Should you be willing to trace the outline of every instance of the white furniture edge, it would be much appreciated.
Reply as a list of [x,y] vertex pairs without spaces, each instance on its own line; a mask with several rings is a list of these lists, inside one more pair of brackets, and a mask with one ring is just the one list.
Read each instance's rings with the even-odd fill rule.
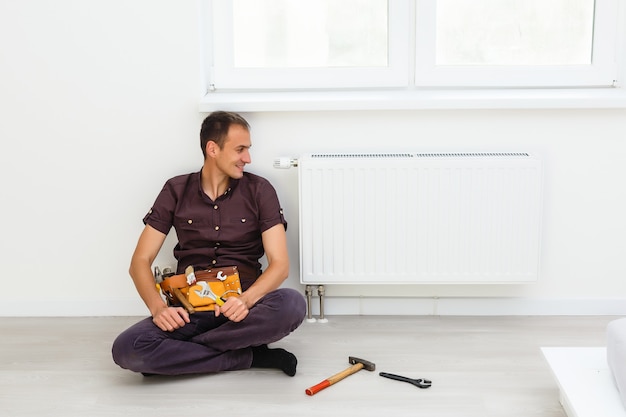
[[542,352],[550,367],[559,387],[560,393],[560,401],[568,417],[626,417],[626,410],[623,405],[606,359],[606,347],[541,347]]

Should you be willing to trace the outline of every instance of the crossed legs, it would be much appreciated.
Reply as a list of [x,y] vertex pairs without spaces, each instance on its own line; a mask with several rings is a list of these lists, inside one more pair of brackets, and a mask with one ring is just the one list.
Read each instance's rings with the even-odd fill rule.
[[282,349],[269,349],[266,345],[280,340],[296,329],[303,321],[306,311],[304,297],[294,289],[279,289],[266,295],[251,309],[249,315],[243,321],[235,323],[222,316],[216,318],[212,311],[200,312],[190,315],[190,322],[183,327],[172,332],[162,331],[152,322],[152,318],[147,318],[130,327],[118,336],[113,345],[112,352],[114,361],[123,368],[146,374],[176,375],[218,372],[228,370],[248,369],[252,366],[278,368],[291,375],[295,374],[297,361],[294,355]]

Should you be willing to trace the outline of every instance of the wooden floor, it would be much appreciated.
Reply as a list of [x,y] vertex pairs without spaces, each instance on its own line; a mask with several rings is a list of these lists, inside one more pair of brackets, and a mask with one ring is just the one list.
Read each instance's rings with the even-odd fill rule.
[[[0,415],[9,417],[30,416],[90,416],[285,416],[383,416],[474,417],[507,416],[564,417],[565,413],[558,401],[558,388],[539,348],[545,346],[605,346],[606,324],[617,317],[528,317],[338,316],[329,318],[329,323],[304,323],[298,330],[276,345],[292,351],[299,359],[298,374],[291,379],[279,371],[258,369],[188,377],[144,377],[119,368],[111,361],[110,346],[115,336],[139,318],[0,318]],[[362,371],[311,397],[304,394],[306,388],[348,367],[348,356],[362,357],[376,363],[376,372]],[[425,389],[380,377],[380,371],[433,380],[432,388]]]

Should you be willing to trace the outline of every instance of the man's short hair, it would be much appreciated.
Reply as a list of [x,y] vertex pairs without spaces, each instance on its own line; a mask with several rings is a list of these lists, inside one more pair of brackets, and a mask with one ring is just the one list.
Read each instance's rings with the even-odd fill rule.
[[200,133],[201,146],[204,157],[206,158],[206,146],[209,141],[212,141],[216,143],[220,149],[223,149],[227,134],[231,125],[240,125],[249,131],[250,127],[248,123],[243,117],[236,113],[223,111],[215,111],[207,116],[203,121]]

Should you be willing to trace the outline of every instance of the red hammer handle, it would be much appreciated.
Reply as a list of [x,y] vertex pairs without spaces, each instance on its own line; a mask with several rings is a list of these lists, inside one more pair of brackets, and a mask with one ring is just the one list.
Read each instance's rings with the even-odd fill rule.
[[346,377],[358,371],[364,367],[363,363],[358,363],[341,372],[332,376],[316,385],[309,388],[304,391],[308,395],[313,395],[318,392],[340,381]]
[[311,396],[324,389],[330,386],[331,385],[329,380],[324,380],[318,384],[311,387],[305,390],[305,393],[310,396]]

